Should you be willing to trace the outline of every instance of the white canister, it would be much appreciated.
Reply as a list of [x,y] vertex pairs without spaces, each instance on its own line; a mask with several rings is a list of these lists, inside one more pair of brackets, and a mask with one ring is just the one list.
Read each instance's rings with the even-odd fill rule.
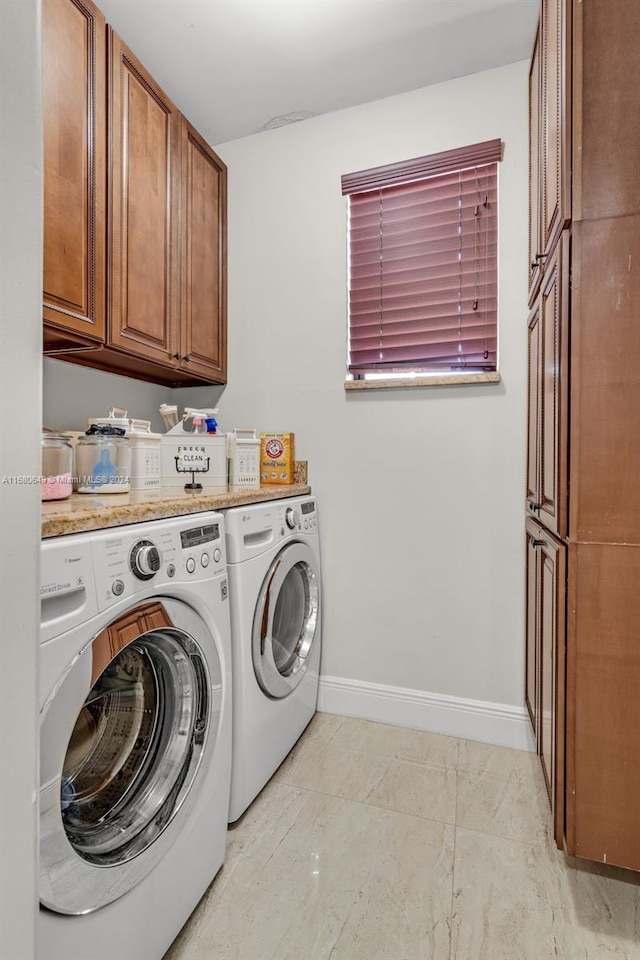
[[229,487],[257,490],[260,486],[260,455],[261,441],[256,435],[256,429],[243,429],[235,428],[233,432],[227,435],[228,446],[227,450],[229,461]]
[[161,435],[151,432],[150,421],[131,419],[127,436],[131,450],[131,491],[160,491],[162,476],[161,443]]

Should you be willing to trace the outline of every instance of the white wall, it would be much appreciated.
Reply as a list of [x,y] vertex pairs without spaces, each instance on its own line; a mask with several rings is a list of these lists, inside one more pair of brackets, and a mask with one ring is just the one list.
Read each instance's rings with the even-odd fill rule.
[[48,358],[44,360],[43,375],[43,425],[54,429],[83,430],[89,417],[106,416],[111,406],[116,406],[126,409],[131,417],[151,420],[153,430],[164,431],[163,421],[158,411],[161,402],[176,403],[171,388],[127,377],[96,370],[60,360]]
[[[216,146],[229,168],[229,385],[220,400],[222,425],[296,431],[297,457],[310,460],[310,480],[320,500],[324,580],[324,674],[505,704],[523,704],[523,558],[522,513],[525,465],[526,333],[527,145],[527,63],[519,63]],[[340,192],[340,174],[498,137],[505,142],[504,161],[500,164],[499,339],[501,384],[358,393],[344,391],[346,330],[346,202]]]
[[[0,11],[0,475],[39,476],[40,467],[42,224],[41,98],[40,85],[40,3],[21,0],[3,0]],[[37,698],[38,598],[40,539],[40,486],[2,483],[0,487],[0,614],[1,618],[0,719],[0,957],[25,960],[33,956],[37,901],[36,872]]]

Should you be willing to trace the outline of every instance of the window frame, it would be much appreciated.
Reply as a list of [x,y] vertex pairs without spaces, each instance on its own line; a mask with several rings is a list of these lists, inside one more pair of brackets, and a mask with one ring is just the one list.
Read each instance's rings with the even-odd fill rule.
[[[347,220],[347,251],[349,300],[347,321],[348,343],[346,389],[355,390],[470,383],[495,383],[501,381],[498,369],[499,287],[499,202],[499,163],[503,154],[503,143],[500,138],[442,152],[343,175],[341,179],[342,193],[350,199]],[[392,192],[391,187],[406,187],[406,195],[411,194],[411,184],[445,175],[460,175],[460,194],[463,198],[463,180],[468,185],[471,169],[477,170],[490,164],[495,168],[491,173],[497,207],[489,222],[493,219],[495,234],[491,243],[486,237],[479,263],[484,266],[489,259],[496,261],[491,268],[490,287],[486,287],[481,306],[484,312],[495,310],[495,319],[491,321],[489,338],[496,348],[489,353],[495,355],[495,366],[492,357],[487,364],[488,369],[479,369],[481,362],[465,367],[465,361],[449,370],[438,368],[438,357],[434,358],[431,370],[424,362],[415,364],[416,369],[412,370],[410,357],[399,358],[396,370],[373,366],[360,372],[350,369],[352,328],[351,298],[353,293],[351,270],[354,243],[351,234],[351,195],[358,195],[361,207],[367,204],[366,194],[378,191],[381,215],[385,199],[390,203],[397,196],[402,204],[403,190]],[[475,324],[469,323],[470,315],[467,305],[466,320],[459,329],[466,329],[466,347],[474,337],[468,332]],[[409,340],[407,354],[419,347],[419,338],[413,343]],[[447,180],[441,180],[439,186],[434,185],[434,196]],[[381,298],[385,290],[381,276],[379,289]],[[380,331],[382,337],[384,321],[381,312]],[[409,328],[407,337],[417,335]],[[444,354],[442,360],[445,366],[448,362]],[[443,249],[449,241],[443,240]],[[428,188],[423,195],[429,197]],[[477,295],[473,309],[477,308]],[[364,360],[360,366],[367,368]],[[432,296],[428,289],[425,296]],[[381,245],[385,237],[381,233]],[[412,322],[408,318],[405,327]],[[451,195],[449,184],[446,191]],[[391,335],[387,325],[387,336]],[[371,286],[375,289],[375,279]]]

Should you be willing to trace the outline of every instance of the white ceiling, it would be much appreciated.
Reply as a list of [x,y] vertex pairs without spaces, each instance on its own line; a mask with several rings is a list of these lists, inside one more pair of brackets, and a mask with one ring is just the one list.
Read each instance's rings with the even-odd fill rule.
[[261,131],[271,119],[294,113],[321,114],[367,102],[530,57],[540,0],[97,0],[106,17],[180,109],[212,145]]

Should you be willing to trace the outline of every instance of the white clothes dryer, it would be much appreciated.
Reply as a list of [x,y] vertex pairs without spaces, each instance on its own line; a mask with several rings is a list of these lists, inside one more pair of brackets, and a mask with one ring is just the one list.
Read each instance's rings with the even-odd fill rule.
[[229,822],[236,821],[264,786],[302,734],[316,711],[321,649],[321,575],[317,505],[314,497],[301,497],[235,508],[225,511],[232,633],[233,687],[233,751]]
[[39,859],[40,908],[37,926],[37,959],[43,960],[160,960],[224,862],[231,763],[231,648],[223,515],[210,512],[45,540],[42,547],[41,592]]

